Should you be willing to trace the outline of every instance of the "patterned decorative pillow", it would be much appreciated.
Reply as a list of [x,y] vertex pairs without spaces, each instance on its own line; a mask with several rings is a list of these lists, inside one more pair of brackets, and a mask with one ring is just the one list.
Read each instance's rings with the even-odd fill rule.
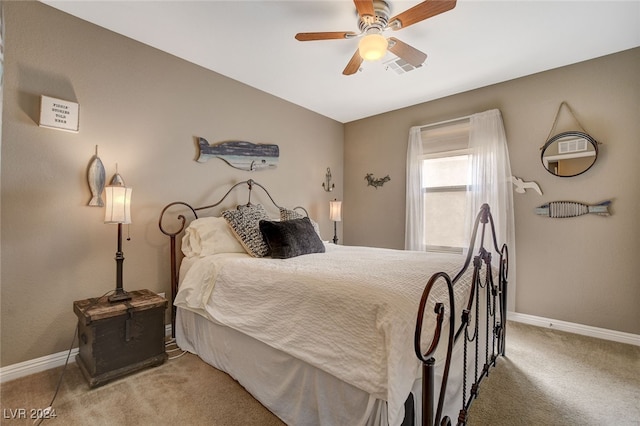
[[280,216],[280,220],[283,221],[295,219],[299,219],[305,217],[305,216],[301,214],[294,210],[287,209],[282,207],[279,208]]
[[[280,221],[284,221],[296,219],[300,219],[306,217],[300,213],[294,210],[290,210],[282,207],[279,208],[280,214]],[[319,237],[320,237],[320,233],[319,226],[313,219],[310,219],[311,224]]]
[[248,253],[254,257],[265,257],[269,252],[269,248],[267,244],[264,240],[259,228],[259,222],[262,220],[270,220],[262,205],[258,204],[257,205],[239,206],[234,210],[223,211],[222,215],[228,223],[236,237]]

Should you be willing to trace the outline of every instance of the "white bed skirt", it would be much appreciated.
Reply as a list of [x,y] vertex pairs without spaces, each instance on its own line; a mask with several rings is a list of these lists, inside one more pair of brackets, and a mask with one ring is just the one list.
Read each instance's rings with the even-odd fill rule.
[[[208,364],[227,373],[236,380],[261,403],[287,424],[296,426],[347,425],[388,426],[386,402],[375,398],[364,391],[338,379],[334,376],[228,327],[217,324],[193,312],[178,307],[176,321],[176,342],[182,349],[197,355]],[[453,367],[462,363],[462,352],[459,348],[455,351],[447,389],[447,403],[444,410],[454,421],[460,408],[462,377],[461,369]],[[414,383],[412,392],[416,406],[415,413],[415,426],[421,425],[421,378]],[[436,392],[440,387],[441,376],[436,368]]]

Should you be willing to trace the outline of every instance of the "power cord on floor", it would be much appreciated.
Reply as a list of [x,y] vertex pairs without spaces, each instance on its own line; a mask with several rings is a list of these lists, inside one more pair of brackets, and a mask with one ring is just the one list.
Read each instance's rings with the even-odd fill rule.
[[[64,365],[57,383],[55,391],[49,406],[38,412],[38,418],[34,421],[34,425],[39,425],[46,419],[51,419],[56,417],[53,405],[59,392],[62,381],[68,365],[78,331],[78,325],[76,322],[76,325]],[[116,291],[114,290],[110,290],[95,300],[85,309],[89,309],[99,302],[104,297]]]
[[177,355],[171,356],[167,359],[171,360],[179,358],[188,352],[183,350],[177,345],[175,338],[169,338],[165,343],[165,350],[167,353],[178,352],[176,351],[181,351],[181,353]]
[[[55,418],[56,416],[53,405],[59,392],[62,381],[68,365],[78,331],[78,323],[76,325],[71,343],[68,350],[66,360],[57,383],[55,391],[49,406],[43,409],[38,411],[39,417],[34,421],[34,425],[40,425],[45,420]],[[165,343],[165,351],[169,353],[174,352],[181,351],[179,355],[171,356],[167,359],[171,360],[179,358],[188,352],[183,350],[177,345],[175,338],[170,338]],[[103,298],[111,293],[115,293],[115,290],[111,290],[96,299],[89,305],[85,309],[87,310],[94,306]]]
[[39,414],[38,418],[34,422],[34,424],[39,425],[46,419],[55,418],[55,413],[53,410],[53,404],[56,398],[60,388],[64,374],[66,370],[70,357],[78,330],[78,325],[76,324],[73,337],[69,348],[63,369],[58,380],[56,388],[52,399],[48,407],[44,408]]

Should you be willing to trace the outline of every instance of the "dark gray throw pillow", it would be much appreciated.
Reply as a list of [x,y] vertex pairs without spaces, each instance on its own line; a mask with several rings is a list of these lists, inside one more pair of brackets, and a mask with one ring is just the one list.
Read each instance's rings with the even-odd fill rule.
[[260,220],[259,225],[260,231],[270,251],[269,255],[273,258],[284,259],[312,253],[322,253],[326,251],[323,243],[315,231],[309,218],[305,217],[304,218],[281,221]]

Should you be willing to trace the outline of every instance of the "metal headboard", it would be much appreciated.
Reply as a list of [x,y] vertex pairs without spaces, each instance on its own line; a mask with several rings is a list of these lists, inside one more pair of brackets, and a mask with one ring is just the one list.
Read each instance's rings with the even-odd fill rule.
[[[235,189],[246,185],[248,189],[248,197],[247,206],[251,205],[252,191],[255,185],[264,191],[275,207],[281,209],[265,187],[252,179],[235,183],[224,195],[220,200],[212,204],[199,207],[194,207],[187,203],[182,201],[178,201],[170,203],[163,208],[160,215],[158,225],[161,232],[170,238],[171,282],[171,303],[172,309],[171,313],[172,327],[172,337],[175,337],[175,322],[176,308],[173,304],[178,288],[178,271],[176,244],[176,237],[186,229],[187,219],[182,212],[175,217],[179,223],[178,229],[174,231],[169,230],[162,224],[165,217],[173,207],[178,206],[186,207],[191,213],[196,220],[199,217],[198,212],[214,208],[220,205]],[[298,206],[293,209],[302,209],[308,217],[308,211],[302,207]]]

